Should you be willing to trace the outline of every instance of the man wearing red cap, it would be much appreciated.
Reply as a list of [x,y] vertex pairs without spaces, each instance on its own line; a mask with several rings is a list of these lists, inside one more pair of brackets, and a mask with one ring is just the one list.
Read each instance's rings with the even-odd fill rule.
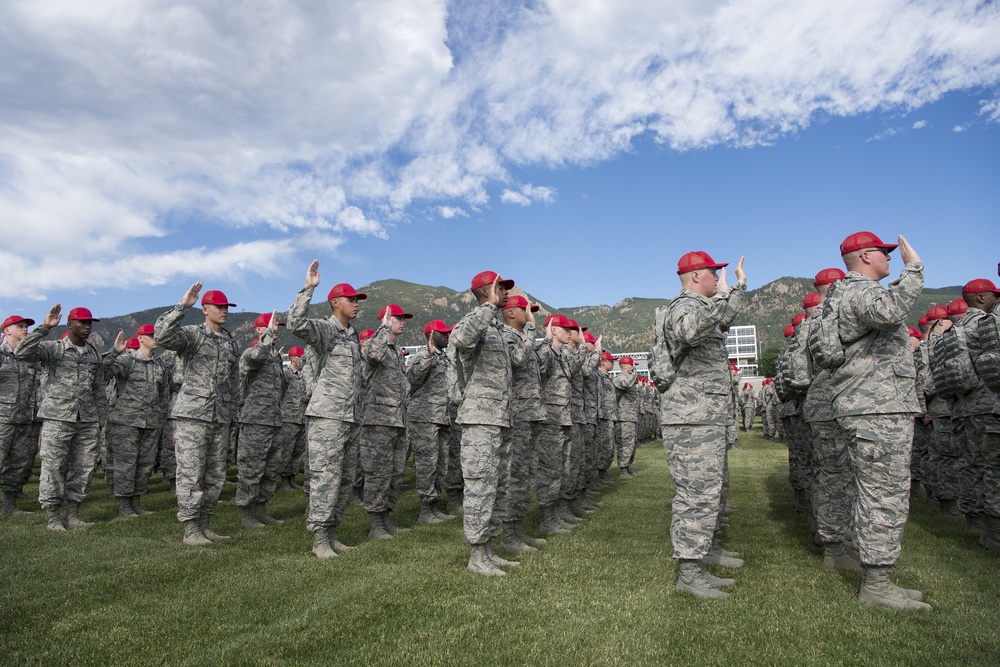
[[615,357],[609,351],[602,351],[599,372],[598,422],[595,437],[597,445],[597,459],[595,464],[598,472],[598,479],[607,486],[616,482],[608,473],[615,454],[615,425],[618,419],[617,392],[610,374],[614,366]]
[[752,385],[748,382],[743,385],[740,397],[740,403],[742,412],[744,432],[753,430],[753,423],[757,408],[757,400]]
[[928,446],[928,459],[924,474],[929,499],[938,504],[939,515],[955,517],[962,516],[957,504],[960,493],[961,463],[961,449],[954,435],[952,418],[954,399],[935,384],[932,370],[942,358],[941,347],[942,335],[954,325],[948,317],[947,307],[938,305],[929,309],[926,314],[931,326],[926,339],[920,346],[923,356],[922,363],[918,368],[921,375],[920,384],[924,392],[926,409],[925,422],[929,421],[932,433]]
[[637,374],[635,372],[635,363],[632,357],[624,356],[618,359],[620,372],[612,380],[617,393],[617,403],[618,419],[616,425],[616,445],[617,463],[621,479],[630,479],[635,476],[630,470],[637,444],[638,402]]
[[407,453],[406,440],[407,381],[403,358],[396,344],[397,337],[404,331],[406,321],[413,317],[396,304],[388,304],[379,311],[381,325],[371,337],[363,355],[364,399],[362,424],[360,438],[360,463],[364,473],[363,504],[368,514],[371,526],[369,537],[373,539],[389,539],[394,534],[410,530],[396,526],[389,516],[394,509],[401,490]]
[[889,577],[901,552],[901,540],[909,510],[910,464],[914,415],[920,411],[916,396],[915,370],[905,322],[923,287],[923,266],[918,255],[901,235],[898,243],[905,266],[900,277],[887,290],[878,282],[889,275],[889,253],[898,246],[884,243],[873,233],[863,232],[850,235],[840,246],[848,274],[828,296],[828,307],[837,308],[839,335],[844,347],[845,362],[832,370],[835,418],[847,443],[854,470],[857,495],[854,510],[854,529],[864,577],[858,599],[863,603],[903,610],[930,610],[930,606],[918,600],[923,594],[894,586]]
[[596,344],[588,344],[586,338],[587,334],[579,324],[571,333],[570,346],[576,356],[584,358],[582,364],[574,370],[571,380],[571,408],[573,423],[571,445],[569,455],[568,475],[561,489],[562,496],[573,515],[583,518],[599,505],[586,497],[587,485],[589,480],[588,453],[593,441],[593,428],[596,423],[596,395],[588,398],[589,386],[592,382],[592,373],[597,372],[600,355],[600,340],[594,339]]
[[158,346],[153,337],[154,327],[151,323],[139,326],[136,335],[136,349],[117,356],[111,368],[111,374],[115,380],[116,400],[110,410],[107,429],[107,440],[114,445],[112,493],[119,503],[119,516],[128,518],[149,514],[140,504],[141,496],[148,491],[148,481],[155,464],[160,433],[169,403],[169,374],[158,358],[153,355]]
[[241,391],[241,401],[238,418],[239,424],[239,445],[237,449],[237,485],[235,502],[241,514],[241,527],[246,528],[261,528],[267,525],[278,525],[284,522],[270,516],[265,507],[276,491],[281,461],[281,445],[278,435],[283,423],[281,409],[285,383],[281,353],[276,349],[277,327],[286,324],[278,320],[276,312],[260,314],[253,324],[258,337],[240,357],[239,364]]
[[805,336],[800,336],[799,331],[806,317],[803,312],[794,316],[790,325],[792,335],[786,338],[786,345],[776,359],[776,389],[781,402],[778,411],[778,415],[785,444],[788,449],[789,467],[789,482],[794,494],[796,512],[811,516],[812,472],[810,437],[807,424],[802,420],[802,404],[809,381],[807,365],[804,361]]
[[289,331],[316,349],[315,382],[306,411],[308,426],[309,505],[306,528],[314,535],[313,554],[322,559],[332,558],[349,548],[336,539],[336,530],[353,495],[353,483],[357,464],[359,427],[362,416],[362,370],[361,349],[357,334],[349,323],[358,316],[358,302],[367,297],[346,283],[334,285],[327,297],[333,315],[327,319],[308,318],[308,312],[313,293],[320,281],[319,261],[314,259],[307,270],[304,288],[299,291],[288,313],[287,326]]
[[780,403],[774,388],[773,378],[767,378],[763,381],[760,392],[758,397],[759,405],[762,410],[762,426],[763,436],[765,440],[771,440],[775,437],[777,426],[777,413]]
[[[514,284],[513,280],[505,280],[492,271],[483,271],[471,280],[471,290],[477,301],[477,307],[463,317],[454,327],[449,340],[448,350],[457,382],[454,389],[458,395],[458,423],[462,424],[461,463],[465,487],[464,502],[464,537],[470,548],[469,570],[482,575],[501,576],[505,574],[497,565],[516,565],[493,553],[490,540],[500,527],[494,514],[502,458],[510,455],[500,451],[504,446],[503,430],[511,427],[512,370],[511,351],[504,338],[501,311],[507,300],[507,294]],[[530,346],[532,342],[525,340],[523,346]]]
[[16,499],[21,492],[26,478],[25,471],[30,471],[37,453],[37,439],[32,437],[32,422],[36,407],[34,387],[40,369],[38,363],[20,360],[15,357],[15,351],[34,321],[17,315],[6,317],[0,329],[0,488],[3,492],[3,505],[0,514],[7,516],[30,514],[17,508]]
[[182,325],[185,315],[198,300],[203,283],[197,282],[186,291],[177,305],[159,317],[155,325],[154,339],[161,347],[177,352],[176,366],[181,370],[182,384],[170,412],[174,421],[174,438],[176,461],[176,493],[178,505],[177,519],[184,525],[183,544],[190,546],[203,546],[227,537],[215,533],[209,525],[216,509],[224,482],[230,441],[230,427],[238,415],[240,386],[238,368],[239,352],[234,338],[224,327],[231,304],[223,292],[216,290],[207,290],[201,299],[203,323],[196,325]]
[[446,380],[449,361],[446,350],[450,329],[442,320],[432,320],[423,327],[427,346],[418,350],[406,371],[408,386],[407,433],[413,453],[416,489],[422,506],[417,523],[436,524],[456,518],[440,511],[439,505],[446,480],[450,426],[448,407],[448,388]]
[[975,368],[979,376],[993,393],[995,407],[988,418],[982,417],[979,426],[987,426],[980,452],[983,456],[984,464],[982,485],[983,489],[982,499],[984,516],[980,545],[991,551],[1000,551],[1000,467],[996,454],[1000,449],[1000,370],[1000,309],[995,302],[998,296],[991,281],[981,280],[968,292],[976,297],[973,305],[978,309],[986,309],[990,298],[981,296],[988,291],[992,293],[994,302],[987,315],[980,319],[977,334],[978,355],[975,361]]
[[288,351],[288,365],[283,367],[285,390],[281,404],[281,413],[282,425],[278,436],[280,451],[280,468],[282,480],[281,489],[286,490],[300,489],[295,480],[296,475],[301,471],[307,444],[305,424],[305,412],[308,401],[307,387],[302,370],[302,359],[305,353],[303,347],[293,346]]
[[[61,306],[56,303],[36,330],[24,336],[15,350],[15,358],[29,362],[37,360],[48,374],[39,410],[43,423],[40,439],[41,466],[39,488],[39,503],[46,510],[49,530],[63,532],[67,528],[92,526],[79,518],[79,508],[88,493],[91,475],[95,467],[99,450],[99,399],[103,394],[103,360],[95,346],[88,341],[95,318],[87,308],[72,308],[67,318],[69,335],[61,341],[44,340],[61,319]],[[113,346],[117,353],[124,350],[124,336],[120,332]],[[60,514],[63,503],[66,507],[65,520]]]
[[664,312],[661,335],[666,343],[676,368],[676,381],[662,394],[660,421],[668,466],[675,485],[670,532],[674,558],[679,561],[677,589],[704,598],[724,598],[728,595],[717,587],[734,584],[732,579],[718,579],[705,570],[705,562],[738,568],[743,563],[735,555],[716,547],[716,535],[722,516],[723,479],[727,441],[727,426],[731,412],[731,380],[724,327],[730,326],[743,308],[746,294],[746,278],[741,257],[736,269],[737,282],[731,290],[719,289],[725,282],[725,275],[717,272],[727,264],[715,262],[706,252],[697,251],[683,255],[678,263],[678,274],[683,289]]

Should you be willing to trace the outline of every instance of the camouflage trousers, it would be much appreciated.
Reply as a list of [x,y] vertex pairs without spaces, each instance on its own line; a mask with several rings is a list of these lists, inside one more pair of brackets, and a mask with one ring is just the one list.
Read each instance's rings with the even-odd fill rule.
[[720,508],[716,530],[718,534],[721,530],[721,520],[724,515],[724,510],[728,500],[728,496],[730,485],[730,481],[728,461],[729,451],[738,439],[738,424],[729,424],[726,428],[726,435],[727,445],[723,455],[723,464],[722,487],[720,498]]
[[602,471],[607,471],[610,467],[613,461],[615,452],[615,421],[601,418],[598,422],[595,433],[596,453],[596,460],[595,465],[597,470]]
[[360,462],[364,475],[364,509],[369,512],[379,512],[392,511],[401,493],[406,459],[406,430],[400,427],[377,425],[366,425],[361,427],[360,442]]
[[237,452],[237,469],[238,473],[235,503],[238,507],[249,507],[269,501],[277,491],[277,481],[281,464],[281,443],[278,437],[281,428],[277,426],[254,424],[241,424]]
[[519,521],[525,518],[529,510],[534,489],[534,475],[537,468],[537,435],[539,428],[539,423],[514,420],[512,428],[504,430],[504,437],[510,441],[510,471],[508,489],[509,503],[504,521]]
[[461,445],[463,426],[452,421],[449,431],[448,450],[448,459],[445,486],[449,493],[449,497],[454,494],[462,494],[464,486],[461,464]]
[[932,437],[932,427],[924,423],[922,414],[914,419],[914,433],[911,460],[911,481],[924,482],[927,480],[927,471],[929,464],[929,443]]
[[738,435],[739,431],[738,420],[734,419],[727,424],[726,431],[726,437],[727,449],[730,449],[738,444]]
[[798,416],[790,416],[783,419],[785,426],[784,442],[788,448],[789,466],[789,481],[792,488],[798,492],[805,493],[807,498],[811,496],[812,477],[811,460],[811,448],[808,433],[808,425]]
[[467,543],[476,545],[485,543],[491,538],[493,529],[492,518],[496,502],[500,468],[500,451],[503,439],[502,426],[464,424],[461,445],[461,464],[465,488],[463,505],[464,513],[464,536]]
[[497,454],[498,458],[497,487],[493,510],[490,520],[490,534],[492,538],[497,535],[502,522],[510,520],[510,481],[512,462],[512,449],[513,443],[508,434],[511,428],[502,428],[500,444]]
[[961,448],[957,439],[954,435],[951,418],[947,416],[934,417],[932,422],[933,432],[932,440],[929,444],[929,468],[927,475],[936,498],[940,500],[955,500],[959,498],[961,489]]
[[765,437],[774,437],[777,430],[777,417],[775,409],[772,407],[766,407],[762,416],[762,429]]
[[984,441],[982,449],[984,459],[983,478],[983,510],[986,515],[996,519],[1000,519],[1000,417],[993,415],[986,415],[983,424]]
[[560,485],[561,498],[565,500],[573,500],[579,491],[579,481],[582,473],[585,446],[582,425],[574,422],[570,432],[570,444],[563,461],[563,473]]
[[177,417],[175,421],[176,493],[178,508],[177,518],[181,522],[196,520],[202,515],[214,515],[225,480],[230,432],[230,425]]
[[663,425],[662,429],[663,441],[669,470],[675,484],[670,531],[674,559],[699,560],[709,552],[722,508],[722,496],[726,446],[726,427],[722,425],[702,426],[685,426]]
[[617,464],[619,469],[628,467],[633,463],[636,446],[636,422],[621,421],[616,423]]
[[82,502],[88,493],[91,477],[96,465],[99,448],[99,424],[95,422],[66,422],[55,420],[44,420],[40,436],[40,447],[41,465],[39,487],[39,504],[46,509],[59,508],[65,501]]
[[148,482],[155,464],[160,432],[158,428],[141,428],[109,422],[106,428],[106,435],[109,446],[114,452],[113,496],[119,498],[127,498],[148,492]]
[[159,466],[163,479],[168,482],[174,480],[176,476],[175,435],[176,420],[172,417],[165,420],[161,433],[159,456]]
[[745,431],[752,431],[753,425],[755,415],[755,411],[748,407],[742,410],[742,418],[743,426]]
[[33,432],[32,423],[18,424],[0,423],[0,488],[4,493],[19,494],[23,487],[26,474],[30,474],[31,467],[37,454],[37,439],[32,438]]
[[583,459],[579,477],[577,481],[577,491],[584,491],[588,486],[596,468],[596,450],[597,446],[596,437],[596,424],[586,423],[580,425],[580,428],[583,441]]
[[842,434],[835,420],[810,422],[814,472],[811,501],[812,511],[817,523],[817,532],[825,544],[842,542],[851,525],[853,508],[856,496],[856,491],[846,435]]
[[361,428],[356,424],[333,419],[309,417],[308,431],[308,467],[310,474],[309,503],[306,528],[314,533],[318,528],[338,527],[351,500],[353,492],[352,482],[357,465],[358,451],[357,444]]
[[108,434],[108,425],[106,424],[99,427],[99,441],[100,445],[98,458],[99,464],[103,467],[108,488],[114,490],[114,443]]
[[854,472],[857,495],[854,507],[854,527],[861,564],[871,566],[889,566],[895,564],[901,552],[901,540],[908,515],[910,486],[909,470],[912,441],[913,414],[897,414],[838,417],[837,422],[846,440]]
[[[965,417],[961,419],[960,425],[956,425],[956,436],[961,438],[963,455],[962,459],[960,496],[962,511],[966,514],[986,514],[986,506],[988,469],[997,458],[997,453],[989,450],[989,446],[997,444],[997,435],[1000,431],[1000,416],[983,414]],[[995,478],[996,471],[990,474]]]
[[563,472],[563,462],[568,453],[570,444],[572,427],[543,423],[538,426],[536,437],[537,465],[535,481],[537,499],[540,507],[548,507],[558,502],[561,496],[561,488]]
[[304,458],[307,446],[306,429],[305,424],[283,422],[277,434],[280,452],[279,457],[279,476],[288,476],[293,477],[302,471]]
[[449,425],[417,421],[408,421],[407,432],[411,448],[412,446],[416,489],[422,503],[435,503],[440,500],[446,481],[448,462],[448,451],[450,431]]

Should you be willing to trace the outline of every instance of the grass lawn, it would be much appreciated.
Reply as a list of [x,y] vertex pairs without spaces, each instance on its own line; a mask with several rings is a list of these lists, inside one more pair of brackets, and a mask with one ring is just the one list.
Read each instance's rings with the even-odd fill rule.
[[[794,512],[786,479],[786,449],[762,439],[759,430],[741,434],[742,450],[731,454],[731,502],[740,509],[732,517],[725,546],[742,553],[748,564],[739,571],[714,570],[738,581],[727,601],[701,601],[674,591],[676,573],[668,536],[671,484],[659,442],[637,451],[636,478],[605,491],[602,507],[570,534],[556,537],[503,578],[484,578],[464,571],[468,555],[458,520],[437,526],[421,526],[390,541],[367,541],[367,520],[361,508],[352,506],[338,536],[359,550],[322,563],[310,554],[311,535],[304,530],[305,498],[301,492],[281,491],[271,505],[273,514],[286,524],[263,530],[240,530],[233,485],[227,483],[216,524],[234,539],[208,548],[184,548],[172,496],[156,475],[143,505],[158,512],[146,518],[121,520],[102,478],[97,477],[80,515],[98,525],[58,535],[44,530],[44,514],[0,520],[0,664],[75,665],[98,664],[282,665],[287,664],[496,665],[676,664],[681,665],[1000,665],[1000,556],[982,551],[957,520],[943,519],[921,501],[914,501],[895,580],[902,585],[924,591],[933,613],[899,613],[860,605],[855,599],[861,577],[824,569],[801,515]],[[420,511],[410,472],[395,522],[411,526]],[[526,522],[532,531],[540,520],[535,507]],[[33,500],[38,487],[25,490]]]

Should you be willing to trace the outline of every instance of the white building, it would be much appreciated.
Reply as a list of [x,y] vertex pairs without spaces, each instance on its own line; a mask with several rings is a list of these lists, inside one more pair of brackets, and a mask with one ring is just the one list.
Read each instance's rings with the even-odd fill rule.
[[743,378],[758,377],[757,366],[759,355],[756,327],[752,325],[744,326],[732,326],[729,330],[726,343],[728,355],[731,362],[736,364],[740,369]]

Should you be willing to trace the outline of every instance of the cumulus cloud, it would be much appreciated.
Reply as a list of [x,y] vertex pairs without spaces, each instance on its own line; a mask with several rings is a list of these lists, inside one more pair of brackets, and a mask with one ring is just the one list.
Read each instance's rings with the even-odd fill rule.
[[913,123],[912,128],[915,130],[922,129],[928,126],[928,122],[924,120],[920,120]]
[[899,132],[894,128],[889,128],[884,131],[866,139],[866,143],[874,141],[884,141],[894,136]]
[[[499,201],[522,206],[556,200],[552,189],[523,183],[512,174],[521,169],[589,165],[631,150],[640,136],[677,150],[770,143],[809,126],[816,118],[914,110],[952,91],[995,87],[1000,79],[1000,4],[965,0],[805,3],[794,0],[695,0],[592,2],[569,0],[450,2],[444,0],[253,3],[190,3],[168,0],[52,0],[43,4],[24,0],[0,4],[0,200],[5,229],[4,253],[36,269],[31,275],[6,275],[19,294],[70,282],[65,268],[82,255],[100,267],[126,267],[137,258],[160,267],[148,281],[180,277],[208,253],[223,255],[222,272],[246,266],[265,275],[272,264],[242,263],[263,243],[278,255],[295,252],[289,238],[310,231],[340,244],[359,234],[385,239],[416,203],[450,220],[489,203],[491,187],[503,183]],[[202,241],[205,228],[235,231],[245,242]],[[1000,100],[984,101],[979,113],[990,122],[1000,122]]]

